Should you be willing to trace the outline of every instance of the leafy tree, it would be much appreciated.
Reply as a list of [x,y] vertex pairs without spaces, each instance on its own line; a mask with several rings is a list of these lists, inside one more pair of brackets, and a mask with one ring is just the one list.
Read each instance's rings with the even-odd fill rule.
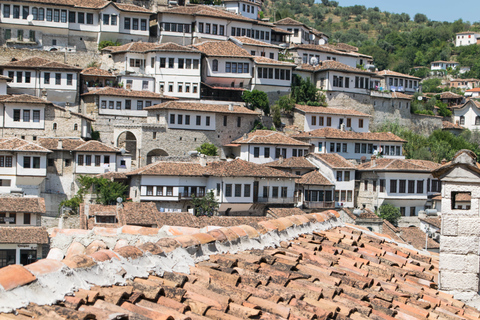
[[208,142],[205,142],[201,144],[202,145],[195,150],[199,152],[200,153],[209,156],[217,156],[218,152],[218,148],[213,144]]
[[273,119],[273,123],[276,128],[280,128],[282,124],[281,119],[281,111],[279,106],[278,105],[274,105],[272,109],[272,113],[273,113],[272,117]]
[[261,91],[255,89],[251,91],[247,90],[243,92],[242,97],[243,101],[245,102],[247,107],[253,110],[258,109],[262,110],[266,116],[267,115],[270,114],[270,110],[268,98],[267,94],[265,92]]
[[111,46],[120,46],[121,44],[119,41],[115,42],[108,40],[103,40],[102,42],[101,40],[98,46],[98,50],[101,50],[106,47]]
[[191,202],[194,208],[196,217],[197,216],[210,216],[214,215],[217,211],[219,207],[219,203],[216,200],[213,191],[210,190],[204,197],[196,197],[196,195],[192,195],[192,199]]
[[428,19],[426,15],[425,14],[417,13],[414,17],[414,22],[420,24],[420,23],[424,23],[428,21]]
[[381,205],[378,213],[377,214],[380,218],[384,219],[395,225],[396,225],[401,216],[401,214],[400,209],[390,204],[386,203]]
[[450,117],[452,114],[451,110],[448,109],[448,105],[445,103],[441,102],[441,100],[437,100],[435,105],[439,108],[438,113],[441,116],[446,117]]
[[286,113],[291,113],[295,107],[295,101],[290,95],[286,95],[286,96],[279,97],[281,98],[276,103],[280,109],[282,111]]
[[298,75],[294,75],[292,83],[291,98],[298,104],[305,104],[314,105],[320,102],[319,88],[318,90],[315,85],[307,78],[305,81],[302,77]]

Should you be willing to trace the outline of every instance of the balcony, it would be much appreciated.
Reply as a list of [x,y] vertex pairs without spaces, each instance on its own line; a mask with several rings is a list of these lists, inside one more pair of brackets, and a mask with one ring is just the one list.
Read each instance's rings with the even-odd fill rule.
[[304,201],[303,204],[305,208],[312,209],[335,208],[335,202],[331,201]]
[[205,195],[205,193],[198,192],[194,193],[195,192],[191,193],[183,192],[185,193],[179,193],[178,198],[180,199],[178,200],[183,200],[192,199],[193,195],[198,198],[206,196]]

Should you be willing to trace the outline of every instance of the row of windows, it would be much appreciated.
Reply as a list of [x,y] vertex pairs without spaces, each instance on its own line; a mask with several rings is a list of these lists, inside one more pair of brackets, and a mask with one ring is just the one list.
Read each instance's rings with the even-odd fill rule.
[[[18,29],[17,32],[17,41],[24,41],[24,31],[26,30]],[[12,30],[10,29],[5,29],[4,34],[4,36],[5,40],[9,40],[12,39]],[[28,40],[31,42],[35,42],[36,40],[36,34],[34,30],[29,30],[29,36]]]
[[[459,119],[459,124],[463,126],[464,124],[465,126],[465,116],[460,116]],[[480,116],[476,116],[475,119],[475,125],[480,125]]]
[[250,13],[251,10],[251,13],[256,13],[255,12],[255,6],[252,5],[252,6],[244,4],[243,5],[243,12],[245,12]]
[[[194,94],[198,92],[198,83],[192,83],[194,84],[188,83],[178,82],[177,85],[177,93],[183,93],[181,92],[190,93],[194,93]],[[168,86],[168,92],[174,92],[174,83],[169,81]],[[164,81],[159,83],[159,88],[160,92],[164,92],[165,90],[165,85]]]
[[[285,148],[276,148],[275,151],[275,156],[277,159],[281,156],[284,158],[288,157],[287,156],[287,149]],[[302,149],[292,149],[292,156],[295,157],[303,157],[304,154],[308,154],[308,150]],[[263,157],[266,158],[270,158],[270,147],[264,147],[263,150]],[[254,154],[254,158],[259,158],[260,156],[260,147],[254,147],[253,154]]]
[[102,19],[104,25],[109,25],[116,26],[117,24],[117,19],[118,19],[117,15],[113,14],[111,15],[107,14],[103,14]]
[[250,29],[232,27],[231,30],[231,36],[238,36],[236,37],[244,36],[261,40],[270,40],[270,33],[268,32]]
[[12,167],[13,165],[13,157],[11,156],[0,156],[0,167]]
[[[199,59],[191,59],[177,58],[177,68],[180,69],[199,69]],[[160,68],[168,68],[172,69],[175,68],[175,58],[168,58],[161,57],[159,61],[160,61]],[[143,60],[137,59],[130,59],[130,67],[141,67],[141,61]],[[155,59],[153,56],[151,59],[151,68],[155,68]]]
[[[8,78],[12,78],[12,82],[19,83],[31,83],[31,72],[27,71],[24,72],[20,71],[14,72],[16,71],[8,71]],[[60,73],[56,73],[54,74],[55,78],[55,85],[62,85],[62,74]],[[73,84],[73,74],[67,74],[66,81],[66,85],[68,86],[72,86]],[[52,75],[48,72],[44,72],[44,84],[50,84],[50,75]]]
[[199,23],[198,26],[198,32],[201,33],[217,35],[217,34],[223,36],[225,35],[225,27],[224,25],[220,25],[207,23]]
[[[318,116],[318,126],[325,126],[325,117],[323,116]],[[317,116],[311,116],[311,125],[316,127],[317,123]],[[332,118],[330,117],[326,117],[326,124],[327,128],[332,126]],[[347,117],[346,122],[346,127],[348,128],[352,127],[352,119]],[[358,119],[358,127],[363,129],[364,125],[364,119]],[[343,123],[343,119],[340,119],[340,123]]]
[[228,197],[232,197],[232,191],[234,192],[233,195],[235,197],[242,197],[242,190],[243,188],[243,197],[250,197],[251,195],[251,185],[249,184],[244,184],[242,188],[242,184],[233,184],[235,185],[230,184],[226,184],[225,187],[225,196]]
[[190,24],[174,23],[167,23],[163,22],[165,23],[161,23],[161,27],[162,31],[178,32],[183,33],[190,33]]
[[351,172],[347,170],[348,171],[344,171],[338,170],[340,171],[336,171],[336,181],[340,182],[344,181],[347,182],[351,180]]
[[260,68],[260,66],[257,70],[257,76],[258,78],[271,79],[276,78],[274,79],[281,80],[285,80],[290,81],[291,76],[290,75],[290,70],[281,69],[275,68]]
[[124,29],[127,30],[131,30],[129,29],[135,30],[139,30],[139,21],[140,23],[140,30],[143,31],[147,31],[147,21],[146,19],[130,18],[124,18]]
[[[393,86],[397,87],[398,86],[403,87],[404,85],[404,79],[393,78],[389,78],[389,86]],[[414,88],[418,86],[418,81],[414,80],[405,80],[405,87],[410,88]]]
[[351,202],[353,193],[352,190],[336,190],[335,193],[335,201],[338,202]]
[[328,190],[327,191],[321,190],[306,190],[305,193],[305,201],[332,201],[332,191]]
[[[275,53],[271,52],[269,54],[269,58],[273,60],[275,59]],[[267,56],[266,55],[266,54],[263,50],[261,53],[260,51],[260,56],[263,57]],[[254,56],[256,55],[256,51],[255,50],[251,50],[251,55]]]
[[[225,62],[225,72],[228,73],[249,73],[249,63]],[[212,71],[218,71],[218,61],[216,64],[216,69],[215,66],[212,61]]]
[[[181,114],[175,115],[177,114],[170,114],[170,124],[185,125],[190,125],[191,123],[190,119],[190,115],[185,115]],[[197,115],[195,119],[196,119],[195,123],[198,127],[202,125],[202,116],[198,115]],[[211,125],[211,117],[209,116],[205,116],[205,118],[204,125],[208,127],[209,126]]]
[[[8,217],[6,213],[0,213],[0,224],[4,224],[6,223],[5,218],[9,218],[9,224],[16,224],[16,213],[8,213]],[[23,224],[26,225],[30,225],[31,223],[31,214],[29,213],[23,213]]]
[[[79,154],[77,157],[77,165],[80,166],[91,166],[93,165],[98,167],[102,165],[101,159],[102,155],[85,155]],[[110,164],[110,156],[104,154],[103,159],[103,164]]]
[[[273,186],[271,191],[271,198],[275,198],[273,199],[279,198],[279,190],[280,192],[280,197],[283,198],[287,198],[288,192],[288,187],[279,187]],[[270,196],[270,192],[269,194],[270,188],[271,187],[266,186],[264,186],[263,189],[262,196],[264,199],[268,199]]]
[[23,159],[23,168],[30,168],[39,169],[40,167],[40,157],[36,157],[24,156]]
[[[424,194],[424,180],[404,180],[390,179],[390,185],[389,192],[403,194],[407,193],[412,194]],[[427,179],[427,192],[441,192],[441,184],[439,180],[433,180]],[[385,192],[386,183],[386,179],[379,179],[379,192]],[[377,180],[373,180],[371,184],[372,184],[372,191],[375,192],[377,191]],[[364,184],[364,191],[369,191],[369,181],[365,179]]]
[[[13,117],[13,121],[18,122],[20,122],[22,118],[24,120],[21,122],[28,122],[32,121],[37,123],[40,122],[40,110],[36,110],[22,109],[24,110],[18,109],[14,109]],[[21,114],[23,110],[23,117],[21,117]]]
[[[121,110],[122,108],[122,101],[110,101],[102,100],[101,103],[101,107],[102,109],[106,109],[108,103],[108,109],[114,109]],[[143,110],[144,107],[148,107],[152,105],[152,101],[149,101],[137,100],[137,103],[136,110]],[[125,109],[127,110],[131,110],[132,108],[132,101],[130,100],[125,100]]]

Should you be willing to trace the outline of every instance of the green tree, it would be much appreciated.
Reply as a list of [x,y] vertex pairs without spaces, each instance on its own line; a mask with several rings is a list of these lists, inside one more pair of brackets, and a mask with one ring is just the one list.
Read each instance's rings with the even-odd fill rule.
[[425,14],[417,13],[414,17],[414,22],[419,24],[427,22],[428,20],[427,16]]
[[384,219],[395,225],[396,225],[401,216],[401,214],[400,209],[390,204],[386,203],[381,205],[378,213],[377,214],[380,218]]
[[204,142],[195,150],[198,151],[198,152],[207,156],[217,156],[218,152],[218,148],[213,144],[208,142]]
[[214,194],[212,190],[211,190],[203,197],[196,197],[196,195],[192,195],[192,199],[191,202],[194,208],[196,217],[197,216],[211,216],[215,214],[218,210],[219,206],[219,204],[216,200]]
[[270,110],[268,98],[267,94],[265,92],[261,91],[255,89],[251,91],[247,90],[243,92],[242,97],[243,101],[245,102],[247,107],[253,110],[258,109],[262,110],[266,116],[267,115],[270,114]]
[[282,126],[281,117],[281,111],[279,106],[278,105],[274,105],[272,109],[272,117],[273,123],[276,128],[280,128]]
[[298,75],[294,75],[292,83],[291,98],[298,104],[316,105],[318,106],[322,105],[322,101],[320,99],[320,90],[316,88],[315,84],[312,83],[309,78],[305,79]]
[[276,104],[280,109],[281,110],[286,113],[291,113],[295,107],[295,100],[289,95],[288,95],[280,97]]
[[115,42],[108,40],[103,40],[102,42],[101,40],[98,46],[98,50],[101,50],[106,47],[111,46],[120,46],[121,44],[119,41]]

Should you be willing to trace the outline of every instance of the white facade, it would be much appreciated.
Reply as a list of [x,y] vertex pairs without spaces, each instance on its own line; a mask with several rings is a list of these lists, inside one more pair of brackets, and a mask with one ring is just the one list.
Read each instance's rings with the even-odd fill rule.
[[[203,72],[206,84],[222,87],[237,87],[250,89],[252,77],[251,70],[253,66],[253,59],[246,57],[245,58],[239,57],[226,58],[214,57],[206,57]],[[241,66],[242,72],[239,72]]]
[[290,50],[294,55],[298,63],[311,64],[312,58],[316,58],[318,62],[321,61],[336,61],[344,64],[356,69],[358,65],[365,65],[371,59],[356,53],[350,53],[334,52],[330,49],[324,50],[319,46],[316,51],[314,47],[310,48],[302,47],[293,47],[294,50]]
[[347,92],[353,93],[368,94],[370,93],[369,89],[369,85],[371,82],[371,76],[367,74],[356,73],[352,73],[337,71],[329,70],[331,71],[322,72],[316,75],[317,82],[316,86],[322,90],[328,91]]
[[343,125],[346,130],[357,132],[369,132],[369,125],[370,117],[364,116],[347,115],[339,114],[317,113],[306,113],[304,123],[304,131],[311,131],[322,128],[330,128],[341,129]]
[[290,90],[292,79],[292,75],[294,66],[286,64],[265,63],[261,63],[255,62],[255,69],[252,81],[252,90],[255,89],[266,92],[279,91],[277,90],[283,91],[290,92]]
[[117,157],[116,153],[92,152],[76,152],[75,165],[75,174],[99,174],[107,172],[113,172],[117,171]]
[[161,99],[126,97],[100,95],[98,98],[98,115],[122,116],[143,117],[147,117],[147,111],[142,109],[147,107],[161,103],[163,101]]
[[7,93],[7,78],[0,77],[0,95],[6,95]]
[[276,27],[293,33],[289,38],[291,43],[296,44],[309,44],[322,45],[328,43],[328,38],[324,35],[319,34],[321,33],[314,33],[308,28],[304,25],[293,24],[291,25],[281,24],[277,24]]
[[389,75],[385,75],[381,85],[383,90],[387,90],[395,92],[404,92],[408,94],[412,94],[416,92],[419,86],[420,79],[406,76],[394,75]]
[[215,113],[202,112],[198,112],[182,110],[168,110],[167,119],[162,119],[157,122],[163,124],[166,120],[168,128],[172,129],[195,130],[203,130],[212,131],[216,130],[216,120]]
[[292,157],[301,157],[309,153],[309,147],[300,145],[296,146],[288,145],[275,145],[271,144],[267,145],[263,144],[242,144],[240,147],[240,152],[239,157],[240,159],[258,164],[263,164],[278,160],[281,157],[285,159]]
[[477,44],[478,38],[480,38],[480,34],[473,32],[464,32],[460,33],[456,34],[455,42],[455,46],[457,47],[462,46],[466,46],[474,44]]
[[258,19],[258,15],[261,10],[260,5],[254,0],[239,0],[237,1],[224,1],[224,5],[227,10],[246,17],[252,19]]
[[435,61],[431,63],[431,69],[432,71],[441,70],[447,70],[448,68],[457,69],[458,66],[459,68],[459,64],[458,62],[450,61]]
[[21,191],[24,195],[33,196],[40,196],[40,186],[46,176],[46,153],[18,152],[0,152],[0,193],[9,193]]
[[346,159],[353,159],[360,162],[363,158],[369,160],[375,152],[379,152],[385,158],[400,159],[404,159],[403,150],[403,142],[397,142],[369,141],[370,140],[358,141],[333,139],[323,138],[325,139],[316,138],[312,138],[308,140],[314,147],[314,153],[335,153],[340,155]]
[[474,130],[480,130],[480,109],[475,101],[469,101],[460,108],[454,108],[452,118],[453,116],[454,123],[457,123],[461,126],[473,131]]

